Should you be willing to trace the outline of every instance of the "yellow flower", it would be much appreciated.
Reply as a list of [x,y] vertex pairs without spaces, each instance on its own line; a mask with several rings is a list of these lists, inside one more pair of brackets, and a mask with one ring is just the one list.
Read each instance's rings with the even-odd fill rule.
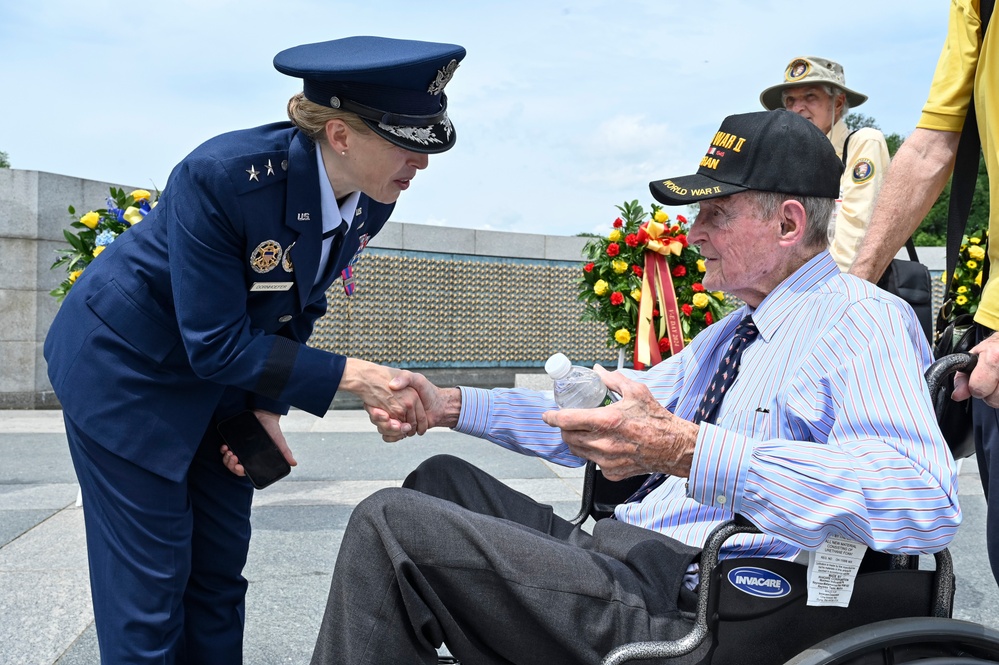
[[948,281],[948,276],[946,272],[947,271],[944,271],[941,276],[941,280],[945,285]]
[[608,291],[609,286],[607,282],[603,280],[598,280],[593,287],[594,293],[599,296],[605,295]]
[[628,262],[623,260],[613,260],[612,263],[612,268],[616,273],[621,274],[627,271],[629,266]]
[[88,228],[92,229],[96,228],[100,220],[100,216],[95,211],[90,211],[84,215],[80,218],[80,222],[84,224]]
[[698,271],[702,273],[706,271],[705,264],[703,259],[699,259],[697,262],[697,267]]
[[963,294],[967,292],[968,291],[968,287],[961,285],[963,286],[959,286],[956,290],[958,294]]
[[725,296],[724,292],[718,291],[714,291],[716,292],[712,292],[712,296],[717,300],[720,302],[725,302]]
[[636,302],[640,302],[641,298],[641,289],[635,289],[631,292],[631,296]]
[[82,270],[76,270],[69,273],[68,279],[71,285],[78,279],[82,272]]
[[978,263],[977,262],[973,260],[969,260],[965,264],[967,268],[974,270],[978,267]]
[[968,301],[968,297],[962,295],[957,297],[955,301],[957,305],[961,306],[965,305]]
[[123,214],[123,218],[131,225],[134,225],[143,220],[143,216],[140,212],[139,209],[133,206],[128,206]]
[[979,246],[973,246],[968,249],[968,254],[972,259],[982,261],[985,257],[985,249]]
[[616,341],[621,345],[625,345],[629,343],[631,339],[631,333],[626,328],[621,328],[616,331],[614,336]]
[[979,271],[974,281],[975,285],[981,286],[982,280],[982,271]]
[[970,244],[979,245],[981,241],[980,239],[973,237],[969,239]]
[[93,250],[92,254],[95,258],[104,251],[105,247],[106,246],[98,246]]
[[151,198],[151,194],[148,190],[138,189],[133,191],[129,194],[135,202],[139,202],[143,200],[148,200]]
[[659,223],[663,224],[669,221],[669,215],[661,210],[657,210],[654,215],[654,220]]
[[709,300],[708,296],[704,293],[695,293],[692,299],[692,303],[695,307],[704,309],[709,304]]
[[617,229],[613,229],[608,236],[608,239],[612,242],[618,242],[622,236],[621,232]]

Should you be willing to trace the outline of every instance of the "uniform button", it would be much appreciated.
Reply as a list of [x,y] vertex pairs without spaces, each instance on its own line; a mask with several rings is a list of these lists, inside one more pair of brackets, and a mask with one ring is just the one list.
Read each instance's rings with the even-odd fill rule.
[[724,505],[725,504],[727,500],[725,496],[726,495],[719,495],[716,500],[718,504]]
[[283,315],[277,320],[281,323],[285,323],[288,322],[292,320],[292,315]]
[[281,165],[282,170],[287,171],[288,169],[288,161],[286,160],[282,160]]

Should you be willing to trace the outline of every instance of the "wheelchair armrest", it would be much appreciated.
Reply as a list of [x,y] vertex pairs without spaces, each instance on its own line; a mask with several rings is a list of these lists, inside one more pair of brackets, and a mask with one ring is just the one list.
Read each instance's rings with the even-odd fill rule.
[[[737,515],[731,520],[721,524],[711,532],[705,542],[700,561],[700,581],[694,625],[687,635],[676,640],[653,642],[637,642],[616,647],[602,660],[602,665],[619,665],[628,661],[655,658],[674,658],[691,653],[707,638],[710,632],[708,623],[709,613],[714,611],[711,604],[718,594],[712,595],[715,578],[714,572],[719,563],[720,549],[728,539],[739,534],[757,534],[762,532],[744,516]],[[932,616],[947,618],[952,616],[955,585],[952,558],[947,549],[935,553],[934,590]],[[890,569],[907,569],[912,567],[912,558],[905,555],[890,555]]]

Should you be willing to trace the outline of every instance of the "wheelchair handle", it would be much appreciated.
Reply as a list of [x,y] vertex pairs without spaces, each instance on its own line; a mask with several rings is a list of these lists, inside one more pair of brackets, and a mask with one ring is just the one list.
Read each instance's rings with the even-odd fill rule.
[[947,378],[952,374],[958,371],[969,373],[977,366],[978,354],[960,353],[946,355],[935,361],[925,372],[925,378],[933,403],[936,403],[937,395],[941,388],[946,385]]

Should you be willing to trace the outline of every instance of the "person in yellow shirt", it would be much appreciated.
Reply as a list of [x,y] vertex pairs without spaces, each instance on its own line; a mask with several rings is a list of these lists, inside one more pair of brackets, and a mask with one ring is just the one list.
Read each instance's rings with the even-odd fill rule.
[[[995,82],[999,63],[990,51],[999,47],[994,27],[984,31],[980,0],[951,0],[948,33],[918,125],[899,149],[886,180],[869,228],[850,272],[875,282],[907,238],[911,236],[942,191],[952,172],[962,129],[969,111],[974,111],[988,174],[990,199],[989,237],[999,232],[999,141],[994,120],[999,112],[999,88]],[[999,335],[992,334],[999,329],[999,281],[993,268],[984,286],[975,318],[977,345],[970,350],[980,356],[972,374],[957,373],[953,399],[975,398],[972,406],[977,460],[988,507],[985,533],[993,575],[999,582],[999,483],[989,483],[990,468],[999,469]],[[988,243],[989,260],[993,265],[999,257],[999,248]]]
[[765,89],[760,96],[761,104],[769,110],[784,108],[803,116],[825,133],[846,166],[841,179],[840,204],[837,208],[834,236],[830,245],[830,250],[840,269],[846,271],[851,267],[870,220],[876,197],[888,167],[890,158],[884,135],[877,129],[867,127],[851,132],[844,120],[849,110],[863,104],[869,97],[846,87],[843,67],[838,63],[824,58],[809,56],[794,58],[786,67],[783,82]]

